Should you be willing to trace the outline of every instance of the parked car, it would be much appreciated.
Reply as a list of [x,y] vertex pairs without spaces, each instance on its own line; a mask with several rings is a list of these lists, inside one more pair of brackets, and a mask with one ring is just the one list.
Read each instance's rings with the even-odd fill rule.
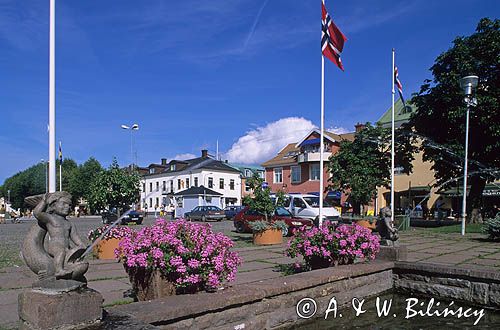
[[240,206],[230,205],[232,206],[227,206],[224,208],[225,216],[225,217],[229,220],[233,219],[235,215],[243,209],[244,209],[244,206]]
[[[127,224],[131,222],[133,222],[139,225],[142,224],[144,216],[142,212],[140,211],[135,210],[131,210],[129,213],[121,218],[120,224]],[[101,213],[102,220],[104,224],[110,224],[114,222],[118,219],[118,216],[115,208],[111,210],[106,210]]]
[[[303,194],[289,194],[285,196],[285,204],[284,206],[293,216],[312,220],[317,227],[319,223],[319,197],[315,195]],[[340,213],[330,204],[325,200],[323,204],[323,222],[328,221],[338,225],[340,218]]]
[[185,219],[190,220],[200,220],[204,222],[208,220],[212,220],[221,221],[225,216],[224,210],[216,206],[197,206],[191,211],[184,214]]
[[[276,207],[274,214],[271,219],[271,221],[284,221],[288,226],[287,230],[282,232],[283,236],[287,236],[292,233],[292,229],[299,228],[303,226],[312,227],[313,225],[313,220],[308,219],[293,217],[291,213],[283,207],[279,206],[280,207]],[[247,207],[246,207],[236,215],[233,220],[236,231],[240,233],[247,232],[252,232],[248,222],[250,222],[264,219],[263,215],[257,213],[251,210]]]

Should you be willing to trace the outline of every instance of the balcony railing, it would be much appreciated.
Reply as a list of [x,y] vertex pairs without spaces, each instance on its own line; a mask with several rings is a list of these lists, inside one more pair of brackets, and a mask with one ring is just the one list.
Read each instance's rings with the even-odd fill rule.
[[[297,157],[299,163],[310,162],[316,162],[320,161],[320,152],[310,152],[306,153],[302,153],[298,155],[298,159]],[[330,152],[324,152],[323,155],[324,160],[326,161],[330,157],[332,153]]]

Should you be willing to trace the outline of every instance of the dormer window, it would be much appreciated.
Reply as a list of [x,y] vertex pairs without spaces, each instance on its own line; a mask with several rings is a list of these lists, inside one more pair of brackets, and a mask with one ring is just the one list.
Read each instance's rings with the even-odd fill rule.
[[252,171],[249,169],[245,169],[245,177],[249,178],[252,177]]
[[149,174],[154,174],[155,172],[155,168],[150,168],[149,170]]
[[175,171],[176,169],[176,168],[175,164],[171,164],[170,167],[170,171]]

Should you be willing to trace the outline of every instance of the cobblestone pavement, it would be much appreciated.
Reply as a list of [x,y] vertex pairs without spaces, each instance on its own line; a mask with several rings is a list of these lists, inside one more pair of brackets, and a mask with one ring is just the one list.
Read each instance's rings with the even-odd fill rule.
[[[408,247],[408,261],[453,265],[457,267],[500,271],[500,244],[482,240],[483,235],[477,234],[469,234],[464,238],[457,234],[432,234],[420,229],[402,233],[400,242]],[[285,244],[266,247],[260,247],[247,245],[236,249],[243,259],[236,281],[233,285],[265,280],[282,276],[280,265],[289,264],[294,261],[283,254]],[[124,293],[131,288],[128,279],[121,264],[114,261],[91,260],[91,265],[87,276],[90,287],[102,293],[104,297],[104,305],[109,305],[132,302]],[[30,286],[35,277],[25,266],[16,265],[0,269],[0,329],[16,327],[17,317],[17,296],[25,288]],[[214,230],[230,233],[232,224],[228,222],[214,223]],[[77,225],[82,235],[98,222],[94,221],[83,221]],[[16,224],[10,235],[18,235],[21,241],[28,227]],[[244,234],[234,237],[239,240],[246,243],[251,240],[251,234]],[[6,246],[4,240],[5,236],[3,224],[0,228],[0,242],[2,249]],[[13,238],[8,238],[9,244],[20,244]],[[148,224],[153,221],[149,218],[144,224]]]

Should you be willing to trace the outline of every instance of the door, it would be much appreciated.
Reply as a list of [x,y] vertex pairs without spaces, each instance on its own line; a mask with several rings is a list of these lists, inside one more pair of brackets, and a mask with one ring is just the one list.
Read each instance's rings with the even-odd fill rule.
[[303,211],[306,207],[306,205],[304,201],[299,197],[295,197],[292,201],[292,209],[293,211],[291,212],[293,216],[300,216],[301,211]]

